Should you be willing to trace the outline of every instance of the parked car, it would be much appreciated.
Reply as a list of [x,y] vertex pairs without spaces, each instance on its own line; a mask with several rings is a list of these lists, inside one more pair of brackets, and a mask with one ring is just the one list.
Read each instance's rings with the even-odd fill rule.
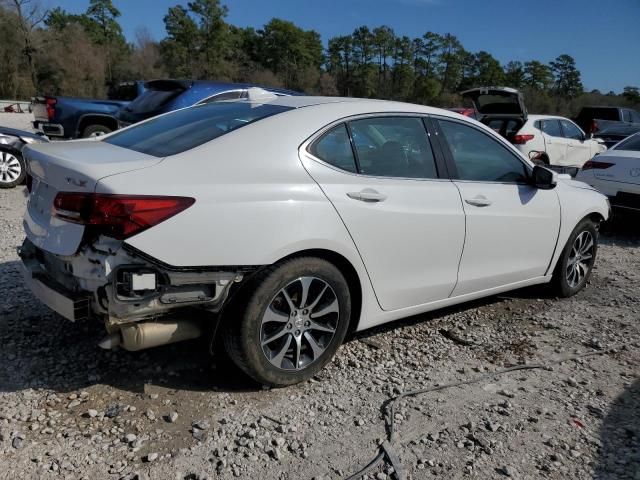
[[32,108],[34,115],[33,127],[51,137],[70,139],[103,135],[117,129],[118,125],[116,115],[121,108],[128,104],[133,93],[140,95],[144,90],[144,82],[125,82],[115,89],[110,90],[110,99],[106,100],[52,96],[39,97],[32,99]]
[[579,168],[594,156],[606,149],[602,141],[590,138],[572,121],[563,117],[544,115],[528,115],[521,93],[512,88],[500,87],[490,87],[486,88],[478,88],[462,92],[463,97],[473,102],[481,116],[479,120],[507,139],[529,159],[553,166]]
[[585,131],[597,138],[601,138],[605,143],[607,147],[611,147],[625,138],[630,135],[640,131],[640,113],[632,109],[619,107],[588,106],[582,108],[576,119],[576,123]]
[[[154,116],[198,104],[247,98],[248,89],[257,87],[256,85],[241,83],[232,83],[209,81],[179,80],[154,80],[145,83],[145,92],[135,100],[120,110],[117,117],[119,126],[121,128]],[[264,87],[264,89],[277,95],[301,95],[297,92],[278,88]]]
[[606,152],[586,163],[578,174],[576,178],[594,187],[609,197],[611,206],[627,210],[640,211],[640,133],[636,133],[614,146]]
[[21,130],[4,127],[0,127],[0,188],[12,188],[24,182],[26,177],[26,168],[22,153],[24,146],[33,143],[48,142],[48,137]]
[[331,359],[348,332],[369,328],[389,321],[521,287],[551,282],[557,295],[569,297],[584,288],[595,262],[599,224],[610,216],[606,197],[584,184],[532,163],[493,130],[458,114],[419,105],[361,99],[299,96],[281,97],[265,94],[261,100],[213,103],[183,109],[91,141],[29,146],[27,155],[33,185],[24,222],[27,237],[20,250],[28,284],[40,300],[72,321],[95,315],[105,321],[109,333],[101,345],[136,350],[202,335],[215,329],[232,359],[250,376],[266,385],[289,385],[312,377]]

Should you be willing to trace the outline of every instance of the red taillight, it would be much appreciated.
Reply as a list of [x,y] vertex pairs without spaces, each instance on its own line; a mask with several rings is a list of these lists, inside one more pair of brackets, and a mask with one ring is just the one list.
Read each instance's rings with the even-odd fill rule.
[[55,105],[57,104],[57,100],[54,98],[49,98],[49,97],[45,99],[45,103],[47,115],[50,121],[54,119],[55,113]]
[[125,239],[141,232],[162,222],[184,210],[194,203],[195,199],[186,197],[123,195],[61,192],[54,198],[53,215],[66,221],[89,226],[97,233],[113,237],[117,239]]
[[512,143],[520,145],[521,144],[526,144],[526,143],[534,138],[534,134],[527,134],[523,135],[514,135],[512,139]]
[[585,162],[585,163],[582,168],[582,170],[598,169],[607,169],[615,165],[614,163],[590,160],[590,161]]
[[590,127],[590,132],[591,134],[597,132],[598,128],[598,124],[596,120],[594,120],[596,119],[592,120]]

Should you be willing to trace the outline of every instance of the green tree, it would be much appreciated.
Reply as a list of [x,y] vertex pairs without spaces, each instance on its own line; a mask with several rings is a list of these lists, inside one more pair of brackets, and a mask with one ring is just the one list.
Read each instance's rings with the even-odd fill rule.
[[549,67],[538,61],[532,60],[524,64],[524,84],[535,90],[542,91],[550,90],[549,89],[553,83],[553,76]]
[[165,28],[168,36],[160,42],[160,52],[170,76],[181,78],[197,76],[198,73],[195,67],[197,64],[196,60],[200,49],[200,46],[197,23],[189,16],[187,9],[179,5],[169,9],[163,20],[165,24]]
[[506,64],[504,71],[504,79],[505,85],[517,89],[522,88],[525,84],[526,77],[524,67],[521,61],[511,61]]
[[205,78],[217,78],[226,77],[228,72],[225,63],[228,49],[229,33],[228,25],[224,20],[228,13],[227,6],[221,5],[220,0],[195,0],[188,3],[188,8],[198,23],[199,51],[200,58],[202,62],[202,76]]
[[623,90],[622,96],[631,103],[640,103],[640,88],[635,86],[625,86]]
[[581,80],[581,75],[575,65],[575,60],[570,55],[562,54],[549,64],[555,79],[553,90],[556,94],[570,98],[576,97],[583,93],[584,89]]

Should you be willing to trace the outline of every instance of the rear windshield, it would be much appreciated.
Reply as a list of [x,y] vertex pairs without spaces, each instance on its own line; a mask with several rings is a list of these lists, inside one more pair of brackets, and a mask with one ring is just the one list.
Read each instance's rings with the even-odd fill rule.
[[222,102],[202,105],[181,110],[161,116],[114,134],[103,140],[107,143],[158,157],[163,157],[177,154],[189,150],[236,129],[267,117],[292,109],[284,106],[243,102]]
[[636,134],[629,137],[618,144],[613,148],[614,150],[635,151],[640,151],[640,134]]

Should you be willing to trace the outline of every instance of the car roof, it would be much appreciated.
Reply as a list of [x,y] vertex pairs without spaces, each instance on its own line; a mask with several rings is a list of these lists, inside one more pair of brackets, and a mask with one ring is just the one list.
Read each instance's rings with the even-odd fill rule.
[[458,119],[459,115],[449,111],[437,108],[421,105],[409,103],[385,100],[369,99],[349,97],[337,97],[307,96],[301,95],[299,96],[286,96],[267,99],[245,100],[239,100],[257,104],[271,104],[294,108],[300,108],[331,104],[348,103],[361,110],[373,113],[378,112],[410,112],[442,115]]
[[527,117],[531,120],[539,120],[550,119],[567,120],[571,121],[569,118],[560,116],[550,115],[534,114],[532,114]]

